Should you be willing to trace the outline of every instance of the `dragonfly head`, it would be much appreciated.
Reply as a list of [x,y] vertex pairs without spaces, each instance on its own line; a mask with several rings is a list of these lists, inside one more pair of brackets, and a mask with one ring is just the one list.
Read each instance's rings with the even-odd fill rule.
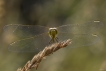
[[55,38],[57,34],[58,33],[57,28],[53,27],[55,28],[49,28],[49,32],[48,32],[50,37],[53,38]]

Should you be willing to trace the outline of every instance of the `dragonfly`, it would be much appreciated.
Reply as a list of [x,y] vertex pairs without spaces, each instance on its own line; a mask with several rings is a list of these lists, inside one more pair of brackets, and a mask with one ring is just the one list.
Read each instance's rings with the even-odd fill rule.
[[70,39],[71,39],[72,43],[70,46],[72,48],[83,46],[85,47],[86,46],[92,45],[97,43],[100,39],[101,38],[97,35],[95,35],[95,32],[98,32],[99,28],[100,30],[102,26],[103,28],[103,23],[99,21],[92,21],[82,24],[70,24],[64,25],[57,27],[47,27],[39,25],[29,25],[13,24],[5,25],[3,29],[5,30],[3,31],[7,33],[7,35],[10,34],[15,34],[13,35],[17,37],[20,38],[14,41],[10,44],[9,45],[8,49],[10,50],[8,51],[19,52],[35,52],[41,50],[46,46],[53,43],[56,43],[63,40]]

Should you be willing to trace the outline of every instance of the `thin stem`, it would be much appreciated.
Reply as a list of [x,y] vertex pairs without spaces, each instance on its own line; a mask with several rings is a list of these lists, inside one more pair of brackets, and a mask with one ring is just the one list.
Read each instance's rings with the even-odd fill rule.
[[32,68],[36,68],[36,71],[41,61],[47,56],[51,54],[54,54],[52,53],[60,49],[61,48],[63,48],[67,46],[71,43],[70,39],[63,41],[49,45],[50,46],[45,47],[43,51],[41,51],[36,55],[32,58],[32,60],[27,62],[23,68],[18,68],[17,71],[28,71],[32,69]]

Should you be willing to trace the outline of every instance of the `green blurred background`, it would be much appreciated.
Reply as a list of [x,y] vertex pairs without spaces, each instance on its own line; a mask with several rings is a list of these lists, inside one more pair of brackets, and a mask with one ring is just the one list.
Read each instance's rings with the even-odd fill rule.
[[[3,27],[8,24],[20,24],[35,25],[39,25],[50,26],[55,24],[56,25],[62,25],[67,22],[70,23],[81,23],[90,21],[94,20],[98,20],[104,23],[104,25],[100,30],[96,32],[102,40],[97,43],[97,44],[89,46],[71,49],[65,48],[61,49],[45,59],[45,60],[42,61],[37,71],[106,71],[106,46],[105,44],[106,40],[105,35],[106,37],[105,31],[106,25],[105,27],[106,19],[106,0],[0,0],[0,35],[1,33],[0,42],[0,71],[16,71],[19,67],[23,67],[28,60],[31,60],[35,53],[20,53],[12,52],[8,51],[8,45],[10,45],[6,43],[6,41],[10,41],[9,38],[11,37],[4,37],[9,35],[3,35]],[[35,71],[35,69],[32,69],[32,71]]]

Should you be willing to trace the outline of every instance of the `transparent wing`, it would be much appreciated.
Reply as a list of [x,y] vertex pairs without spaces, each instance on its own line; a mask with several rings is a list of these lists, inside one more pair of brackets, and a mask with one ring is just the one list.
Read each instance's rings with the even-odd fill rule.
[[45,33],[40,35],[32,37],[31,37],[24,39],[18,40],[10,44],[8,48],[10,50],[8,51],[19,52],[37,52],[41,50],[46,46],[49,44],[50,38],[47,33]]
[[70,44],[71,49],[72,48],[84,46],[88,46],[98,43],[100,41],[100,37],[96,36],[98,35],[88,34],[78,34],[64,33],[59,33],[58,37],[60,41],[62,40],[71,39],[72,43],[73,44]]
[[32,36],[41,34],[47,32],[49,28],[47,27],[36,25],[25,25],[15,24],[12,24],[4,26],[4,28],[3,28],[5,33],[7,33],[7,35],[10,34],[12,34],[18,37],[26,38],[27,37],[31,37]]
[[[24,39],[18,40],[10,44],[8,49],[11,51],[16,52],[40,52],[38,51],[43,50],[44,47],[49,45],[49,41],[52,39],[47,35],[49,34],[41,34],[43,35],[39,35],[37,36]],[[72,43],[69,47],[73,48],[83,46],[87,46],[92,45],[98,42],[100,39],[97,35],[93,35],[83,34],[77,34],[63,33],[59,33],[58,35],[59,41],[62,41],[67,39],[71,39]]]
[[99,21],[90,21],[92,22],[88,22],[83,24],[73,24],[65,25],[58,27],[58,31],[60,32],[64,32],[67,33],[65,32],[72,33],[78,33],[76,34],[80,33],[78,34],[82,33],[81,34],[87,33],[87,34],[96,32],[98,30],[102,27],[103,27],[103,23]]

